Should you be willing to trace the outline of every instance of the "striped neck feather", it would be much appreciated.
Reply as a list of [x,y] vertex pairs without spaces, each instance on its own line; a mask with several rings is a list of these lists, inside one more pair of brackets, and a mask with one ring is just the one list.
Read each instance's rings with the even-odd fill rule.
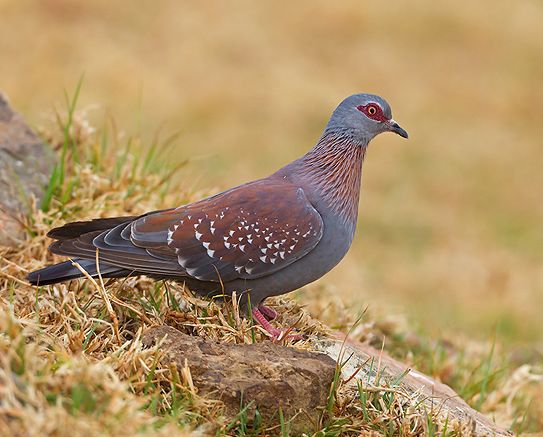
[[301,159],[304,172],[304,178],[308,178],[312,184],[318,188],[320,195],[329,208],[344,219],[346,223],[356,225],[361,184],[362,165],[366,150],[367,142],[360,144],[348,133],[325,132],[315,147]]

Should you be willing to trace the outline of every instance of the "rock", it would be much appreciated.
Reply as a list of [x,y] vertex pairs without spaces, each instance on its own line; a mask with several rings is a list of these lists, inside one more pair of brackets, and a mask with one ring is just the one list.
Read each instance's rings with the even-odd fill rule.
[[256,407],[267,423],[279,424],[278,411],[280,407],[286,420],[294,417],[290,425],[293,434],[298,435],[310,426],[311,422],[317,423],[321,412],[318,408],[326,405],[336,366],[335,361],[326,355],[277,345],[269,342],[254,344],[225,344],[187,335],[169,326],[159,326],[148,330],[143,337],[143,343],[150,347],[166,337],[161,347],[170,362],[175,362],[179,370],[183,368],[186,360],[190,369],[193,382],[199,394],[220,399],[225,405],[226,414],[234,418],[239,413],[241,404],[252,404],[248,409],[248,417],[253,418]]
[[[366,387],[379,379],[379,383],[397,381],[397,389],[419,410],[431,412],[440,418],[442,424],[447,422],[449,430],[456,429],[463,435],[492,436],[512,436],[511,432],[498,426],[490,419],[473,409],[448,386],[421,373],[392,358],[383,351],[362,343],[350,340],[344,341],[345,334],[335,332],[335,338],[310,338],[311,352],[290,347],[279,346],[269,342],[247,345],[224,344],[184,334],[170,326],[159,326],[148,330],[143,337],[143,343],[148,346],[155,345],[164,338],[161,347],[169,363],[174,362],[180,370],[188,364],[194,384],[200,394],[224,402],[227,416],[234,417],[239,413],[241,404],[252,403],[247,416],[252,419],[256,407],[268,424],[277,425],[279,421],[277,411],[281,408],[286,419],[295,416],[291,424],[292,435],[299,435],[305,430],[314,428],[327,401],[337,362],[341,362],[341,379],[353,388],[353,396],[357,396],[356,387],[358,380]],[[398,383],[398,375],[403,376]]]
[[[413,369],[409,369],[408,373],[401,379],[400,387],[406,392],[412,395],[426,406],[427,411],[439,411],[439,416],[448,420],[450,430],[454,423],[463,425],[463,429],[469,429],[468,435],[485,436],[513,436],[511,432],[500,427],[483,415],[469,406],[463,399],[448,386],[429,377]],[[339,333],[335,335],[340,339],[313,339],[312,344],[312,349],[326,354],[336,361],[342,356],[342,379],[351,380],[351,384],[355,385],[357,380],[364,383],[375,380],[379,371],[381,380],[392,381],[405,372],[408,366],[392,358],[383,351],[356,341],[348,340],[344,343],[345,334]]]
[[47,183],[54,164],[53,154],[25,122],[21,116],[13,111],[9,105],[5,96],[0,93],[0,245],[14,245],[24,234],[24,229],[19,218],[27,212],[32,195],[39,200]]
[[[241,404],[252,403],[247,416],[252,419],[256,408],[270,425],[278,425],[278,408],[282,409],[285,418],[293,418],[291,429],[293,435],[300,435],[303,431],[314,428],[327,401],[337,362],[341,362],[342,379],[352,386],[354,395],[357,381],[366,386],[378,378],[382,382],[398,381],[398,376],[404,374],[398,387],[419,408],[436,414],[452,429],[456,427],[462,435],[493,436],[512,436],[510,432],[498,426],[488,418],[472,408],[449,387],[399,362],[382,351],[362,343],[350,340],[344,341],[344,333],[335,333],[336,338],[310,338],[312,352],[278,345],[269,342],[247,345],[224,344],[184,334],[169,325],[150,328],[143,336],[143,343],[147,346],[155,345],[165,338],[161,345],[167,361],[175,363],[180,370],[188,364],[194,385],[200,394],[224,402],[226,414],[233,418],[239,413]],[[300,410],[305,413],[296,415]]]

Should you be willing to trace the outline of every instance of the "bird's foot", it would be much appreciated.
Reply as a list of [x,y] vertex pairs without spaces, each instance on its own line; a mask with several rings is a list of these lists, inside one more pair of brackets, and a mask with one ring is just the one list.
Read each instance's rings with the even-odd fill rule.
[[278,315],[277,311],[270,307],[260,304],[257,308],[264,316],[269,321],[274,320]]
[[[252,315],[254,320],[263,327],[266,332],[271,336],[274,341],[279,341],[284,339],[297,340],[301,340],[305,337],[302,334],[292,333],[292,328],[285,329],[281,329],[273,327],[266,318],[261,310],[262,310],[261,305],[252,310]],[[271,308],[263,307],[269,310]],[[273,309],[272,311],[277,315],[277,314]]]

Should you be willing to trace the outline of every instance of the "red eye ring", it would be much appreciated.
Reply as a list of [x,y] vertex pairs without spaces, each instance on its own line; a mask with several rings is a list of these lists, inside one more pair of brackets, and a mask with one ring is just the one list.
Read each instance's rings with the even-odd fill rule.
[[357,109],[369,118],[375,121],[382,122],[388,121],[388,118],[384,114],[382,108],[377,104],[372,102],[366,105],[357,106]]

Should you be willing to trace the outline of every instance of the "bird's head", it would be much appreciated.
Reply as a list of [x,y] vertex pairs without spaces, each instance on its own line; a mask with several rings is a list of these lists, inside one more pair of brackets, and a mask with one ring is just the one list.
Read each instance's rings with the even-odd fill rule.
[[345,99],[336,109],[333,113],[326,127],[325,131],[349,134],[361,145],[365,145],[373,138],[377,135],[384,132],[393,132],[407,139],[409,134],[393,120],[390,105],[382,98],[376,95],[368,94],[355,94]]

